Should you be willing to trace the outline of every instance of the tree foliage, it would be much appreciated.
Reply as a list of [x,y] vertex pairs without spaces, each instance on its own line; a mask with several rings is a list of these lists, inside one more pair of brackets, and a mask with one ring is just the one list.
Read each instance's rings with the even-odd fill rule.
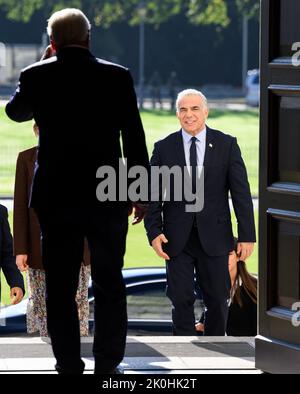
[[236,0],[236,3],[239,11],[251,18],[255,17],[255,18],[259,19],[260,9],[260,2],[257,0]]
[[54,11],[67,7],[73,7],[82,9],[97,26],[109,27],[114,22],[126,21],[132,25],[138,24],[142,18],[145,22],[157,25],[162,24],[174,15],[185,14],[190,21],[195,24],[214,24],[219,26],[226,27],[230,21],[227,10],[227,1],[235,1],[239,10],[251,17],[258,14],[259,6],[259,0],[87,0],[0,0],[0,9],[4,11],[9,19],[26,22],[29,21],[34,13],[42,9],[46,17]]

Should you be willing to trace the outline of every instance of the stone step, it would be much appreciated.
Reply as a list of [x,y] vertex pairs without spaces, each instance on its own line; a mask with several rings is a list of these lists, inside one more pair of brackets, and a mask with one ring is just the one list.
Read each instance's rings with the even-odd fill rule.
[[[230,373],[247,374],[261,373],[255,369],[255,357],[254,338],[212,337],[141,337],[128,337],[125,357],[122,364],[126,374],[211,374],[215,373],[222,374]],[[50,374],[55,373],[54,368],[55,361],[52,352],[49,339],[23,337],[11,338],[0,338],[0,373],[22,373],[26,374],[33,373]],[[92,354],[92,348],[93,338],[82,338],[82,354],[86,367],[86,373],[92,373],[94,365]]]

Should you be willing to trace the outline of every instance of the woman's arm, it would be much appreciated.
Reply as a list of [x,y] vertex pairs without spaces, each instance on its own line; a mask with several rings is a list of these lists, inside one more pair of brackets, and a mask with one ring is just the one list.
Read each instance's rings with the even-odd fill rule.
[[28,255],[29,249],[29,207],[28,209],[29,201],[29,192],[27,184],[28,184],[28,174],[25,160],[22,154],[19,154],[17,161],[16,170],[15,180],[14,203],[14,218],[13,222],[14,244],[14,255]]

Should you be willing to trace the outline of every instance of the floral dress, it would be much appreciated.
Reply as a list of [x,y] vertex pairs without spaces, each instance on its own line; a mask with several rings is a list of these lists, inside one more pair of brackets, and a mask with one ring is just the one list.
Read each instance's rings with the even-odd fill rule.
[[[27,310],[27,331],[29,335],[38,332],[41,337],[48,337],[47,322],[46,303],[45,298],[46,290],[45,271],[37,269],[33,269],[29,268],[27,278],[29,300]],[[76,297],[80,326],[80,335],[86,338],[89,334],[89,313],[88,290],[90,274],[90,265],[86,266],[83,263],[81,266],[78,289]]]

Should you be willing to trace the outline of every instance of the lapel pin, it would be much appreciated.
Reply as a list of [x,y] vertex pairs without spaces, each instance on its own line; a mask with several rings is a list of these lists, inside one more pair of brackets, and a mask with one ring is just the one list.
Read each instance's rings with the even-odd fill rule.
[[213,148],[213,144],[210,143],[209,146],[211,148]]

